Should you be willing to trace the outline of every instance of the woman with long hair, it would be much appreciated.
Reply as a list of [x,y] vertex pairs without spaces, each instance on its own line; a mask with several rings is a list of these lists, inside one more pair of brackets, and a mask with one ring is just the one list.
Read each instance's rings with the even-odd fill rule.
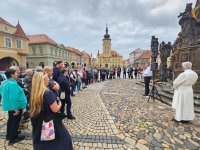
[[66,128],[62,122],[62,120],[58,113],[61,107],[61,103],[57,99],[55,95],[52,91],[47,88],[49,81],[48,75],[43,73],[44,72],[36,72],[33,77],[32,82],[31,100],[30,104],[31,108],[30,110],[32,127],[33,127],[32,133],[33,139],[33,146],[34,150],[56,150],[54,149],[61,150],[69,150],[73,149],[72,144],[71,138]]

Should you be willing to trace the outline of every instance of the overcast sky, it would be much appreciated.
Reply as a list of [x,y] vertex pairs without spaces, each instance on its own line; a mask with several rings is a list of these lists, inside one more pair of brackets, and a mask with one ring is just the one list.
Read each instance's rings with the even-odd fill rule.
[[164,41],[168,42],[169,41],[174,42],[180,29],[177,16],[185,10],[186,3],[191,2],[196,3],[196,0],[0,0],[0,16],[12,24],[16,26],[18,19],[24,30],[27,35],[36,34],[46,34],[55,41],[60,44],[61,43],[65,45],[70,46],[92,53],[95,57],[98,50],[102,51],[102,39],[105,32],[105,27],[107,22],[109,29],[109,34],[111,35],[112,43],[112,49],[117,51],[126,58],[128,58],[129,53],[136,48],[146,49],[150,49],[150,44],[151,36],[154,35],[159,38],[159,42]]

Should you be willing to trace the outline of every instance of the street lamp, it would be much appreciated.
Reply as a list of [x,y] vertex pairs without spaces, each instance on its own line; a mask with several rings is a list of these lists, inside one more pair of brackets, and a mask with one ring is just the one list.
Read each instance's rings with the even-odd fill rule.
[[83,62],[82,64],[83,58],[83,53],[81,51],[80,58],[80,63],[82,69],[83,67]]

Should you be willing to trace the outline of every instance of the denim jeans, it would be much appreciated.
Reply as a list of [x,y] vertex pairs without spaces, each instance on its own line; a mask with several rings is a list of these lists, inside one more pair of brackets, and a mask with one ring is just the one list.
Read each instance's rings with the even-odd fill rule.
[[77,84],[77,91],[80,92],[81,82],[78,81]]

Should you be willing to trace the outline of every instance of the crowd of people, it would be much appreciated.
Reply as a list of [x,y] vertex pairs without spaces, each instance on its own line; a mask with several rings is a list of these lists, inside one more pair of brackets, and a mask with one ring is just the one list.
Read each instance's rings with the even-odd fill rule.
[[[20,136],[21,132],[19,129],[19,125],[31,121],[32,129],[33,146],[35,150],[44,149],[69,149],[69,150],[73,149],[72,145],[72,141],[69,133],[62,121],[64,118],[73,119],[77,119],[71,111],[72,103],[71,97],[79,93],[92,83],[97,82],[119,78],[120,78],[122,74],[124,79],[128,73],[128,78],[144,78],[145,88],[145,92],[144,96],[149,96],[149,84],[151,79],[152,73],[150,66],[150,63],[146,63],[144,72],[141,66],[135,68],[117,67],[108,69],[103,67],[97,68],[81,68],[81,66],[74,68],[65,68],[62,61],[57,61],[54,68],[47,66],[43,68],[39,66],[34,69],[26,69],[26,75],[20,78],[21,72],[18,66],[11,66],[5,73],[0,75],[1,82],[0,89],[0,93],[2,104],[2,110],[8,112],[8,119],[7,124],[6,139],[10,145],[25,139],[25,136]],[[193,120],[194,116],[193,100],[193,95],[192,86],[196,81],[198,77],[196,73],[191,70],[192,64],[189,62],[184,62],[183,67],[184,71],[174,82],[175,93],[173,101],[173,108],[176,109],[176,115],[174,120],[180,121],[183,120]],[[183,100],[187,105],[183,104],[179,105]],[[179,96],[181,92],[182,97]],[[189,102],[188,99],[192,99]],[[190,107],[189,111],[187,108]]]
[[[128,78],[141,78],[142,68],[140,67],[133,69],[132,67],[128,68],[115,67],[108,69],[103,67],[95,68],[81,68],[81,66],[77,66],[76,68],[65,68],[62,61],[57,61],[54,67],[47,66],[43,68],[39,66],[34,69],[27,69],[24,76],[18,66],[12,66],[3,73],[0,74],[0,91],[2,110],[8,112],[6,139],[10,145],[25,139],[25,136],[22,136],[19,127],[31,120],[32,128],[33,146],[35,150],[40,149],[54,149],[58,148],[63,149],[72,149],[72,143],[71,138],[66,128],[62,122],[63,118],[76,119],[71,110],[72,104],[71,96],[72,97],[81,92],[91,84],[97,82],[119,78],[120,78],[122,73],[124,79],[128,73]],[[50,124],[54,128],[49,128]]]

